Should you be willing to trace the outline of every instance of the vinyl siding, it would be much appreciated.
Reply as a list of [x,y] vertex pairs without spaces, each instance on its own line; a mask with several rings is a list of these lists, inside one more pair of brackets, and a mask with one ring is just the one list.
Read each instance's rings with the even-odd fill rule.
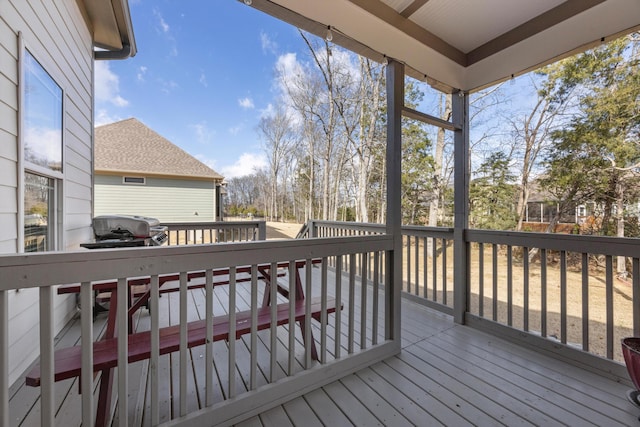
[[[92,37],[75,0],[44,1],[2,0],[0,4],[0,196],[0,216],[3,226],[0,236],[0,253],[11,253],[17,250],[19,204],[21,199],[17,192],[17,177],[22,173],[18,165],[18,95],[19,45],[18,32],[21,31],[25,45],[64,91],[63,137],[64,141],[63,162],[64,176],[62,188],[62,249],[78,249],[80,243],[91,238],[91,197],[93,102],[92,98],[93,72]],[[10,320],[9,351],[10,381],[16,381],[18,377],[38,355],[38,341],[32,338],[37,335],[38,315],[38,290],[23,290],[9,293]],[[54,327],[58,332],[74,312],[74,299],[55,295],[54,300]],[[73,218],[66,218],[69,210],[73,210]]]
[[123,184],[123,176],[108,175],[95,174],[95,215],[116,214],[131,214],[148,216],[158,219],[162,222],[189,222],[214,221],[214,199],[215,189],[213,181],[146,177],[146,184],[142,185],[128,184]]

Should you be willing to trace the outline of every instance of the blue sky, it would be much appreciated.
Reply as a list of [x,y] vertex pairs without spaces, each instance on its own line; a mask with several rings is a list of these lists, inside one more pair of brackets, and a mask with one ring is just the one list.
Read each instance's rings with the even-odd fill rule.
[[293,58],[292,53],[299,55],[305,48],[295,28],[234,0],[129,0],[138,52],[135,57],[124,61],[97,61],[96,72],[96,126],[134,117],[228,178],[251,173],[254,167],[264,165],[264,155],[256,129],[260,117],[277,95],[277,86],[274,82],[274,67],[279,58]]
[[[291,71],[299,61],[307,61],[307,50],[296,28],[234,0],[129,0],[138,52],[135,57],[122,61],[96,61],[96,126],[132,117],[136,118],[228,179],[252,173],[255,168],[266,166],[266,158],[256,128],[261,117],[279,95],[279,84],[274,80],[276,63]],[[530,96],[530,77],[517,78],[517,85],[509,85],[507,92],[520,95],[509,107],[515,112],[536,98]],[[427,95],[419,109],[429,114],[438,115],[434,91],[423,85]],[[482,133],[483,127],[492,127],[485,121],[473,130]],[[431,139],[435,141],[435,128],[430,128]]]

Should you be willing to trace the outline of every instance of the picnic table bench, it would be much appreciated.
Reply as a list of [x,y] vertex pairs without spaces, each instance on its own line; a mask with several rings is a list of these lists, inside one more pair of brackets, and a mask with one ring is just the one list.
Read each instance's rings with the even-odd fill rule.
[[[93,283],[93,290],[111,292],[109,314],[106,331],[103,337],[93,344],[93,373],[102,372],[96,419],[96,426],[105,425],[110,404],[113,370],[118,364],[118,342],[116,330],[117,282]],[[151,331],[136,332],[132,331],[132,317],[136,310],[148,303],[150,292],[149,277],[128,280],[129,297],[128,363],[151,358]],[[289,267],[289,262],[277,264],[276,272],[271,272],[271,264],[258,265],[259,279],[266,283],[262,306],[258,308],[256,330],[263,330],[271,327],[271,315],[270,286],[277,286],[277,292],[288,299],[290,290],[278,284],[277,278],[285,274],[277,272],[278,268]],[[228,315],[213,316],[213,341],[236,339],[252,331],[252,312],[248,310],[235,313],[235,337],[230,337],[231,323]],[[73,346],[56,350],[54,354],[54,380],[58,381],[81,376],[81,346]],[[298,323],[301,329],[303,341],[311,340],[310,346],[312,359],[317,360],[317,352],[313,335],[306,337],[306,303],[299,270],[307,265],[305,261],[296,261],[295,266],[295,281],[294,322]],[[159,351],[160,355],[178,351],[180,347],[180,324],[159,328]],[[187,348],[203,345],[207,342],[205,319],[188,322],[187,327]],[[283,302],[276,305],[276,324],[279,326],[290,323],[290,302]],[[159,292],[164,293],[179,291],[179,286],[165,285],[180,279],[178,275],[159,276]],[[316,297],[310,300],[310,316],[319,322],[323,309],[320,298]],[[26,385],[36,387],[40,385],[40,366],[36,365],[26,376]],[[190,283],[195,279],[205,277],[205,271],[188,273],[188,290],[203,288],[205,283]],[[229,274],[229,269],[213,270],[214,277],[214,287],[229,284],[229,279],[215,279]],[[80,292],[80,285],[73,285],[59,288],[59,294]],[[327,313],[334,313],[337,308],[334,299],[328,298],[325,307]],[[236,273],[251,273],[251,267],[238,267]],[[238,277],[235,282],[249,281],[250,277]],[[313,265],[321,260],[312,260]]]

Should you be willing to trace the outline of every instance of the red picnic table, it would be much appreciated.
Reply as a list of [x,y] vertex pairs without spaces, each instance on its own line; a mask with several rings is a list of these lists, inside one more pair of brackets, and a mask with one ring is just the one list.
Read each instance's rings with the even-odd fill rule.
[[[93,290],[102,293],[109,292],[110,305],[105,333],[94,345],[94,372],[102,371],[96,418],[96,427],[106,426],[111,400],[114,374],[113,367],[117,366],[117,281],[93,283]],[[134,333],[132,319],[137,310],[148,304],[151,293],[149,277],[128,279],[128,312],[129,356],[129,363],[150,357],[149,339],[150,331]],[[264,281],[266,285],[257,327],[258,331],[270,327],[271,286],[274,280],[279,294],[288,299],[290,291],[278,283],[276,278],[286,275],[282,273],[272,276],[272,264],[257,265],[258,279]],[[80,376],[80,359],[81,349],[77,346],[69,348],[57,350],[55,361],[55,381]],[[299,270],[307,265],[306,261],[295,261],[295,297],[296,303],[295,320],[300,323],[304,342],[306,343],[304,293]],[[161,352],[163,354],[179,349],[179,325],[163,328]],[[205,320],[188,323],[189,347],[204,344],[208,338],[203,335]],[[180,275],[176,274],[159,276],[159,294],[179,291]],[[236,328],[236,338],[251,331],[249,313],[238,313],[237,323],[243,326]],[[187,273],[188,290],[205,288],[204,280],[193,283],[196,279],[205,278],[205,271]],[[214,286],[229,284],[230,268],[213,269]],[[224,321],[220,321],[215,325],[219,329],[213,338],[214,341],[222,339],[233,339],[229,335],[228,320],[224,328]],[[252,266],[236,267],[236,273],[241,275],[235,282],[251,281]],[[40,373],[38,365],[27,376],[27,385],[39,387]],[[285,304],[279,304],[278,309],[278,325],[288,323],[289,319]],[[79,293],[81,288],[79,284],[58,287],[58,294]],[[319,319],[321,309],[319,301],[314,301],[312,311],[313,318]],[[317,361],[317,350],[311,333],[311,357]],[[276,263],[276,269],[289,268],[289,262]],[[335,305],[323,307],[329,313],[335,311]],[[312,265],[322,261],[317,259],[311,261]]]

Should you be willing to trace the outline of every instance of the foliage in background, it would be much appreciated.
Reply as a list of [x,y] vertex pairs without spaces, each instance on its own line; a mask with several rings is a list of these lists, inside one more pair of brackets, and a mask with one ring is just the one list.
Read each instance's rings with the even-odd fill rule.
[[495,152],[485,161],[481,164],[477,172],[477,176],[470,185],[470,203],[471,207],[470,226],[476,228],[503,230],[513,229],[517,223],[515,206],[516,184],[515,186],[516,176],[510,172],[509,160],[506,154],[502,152]]

